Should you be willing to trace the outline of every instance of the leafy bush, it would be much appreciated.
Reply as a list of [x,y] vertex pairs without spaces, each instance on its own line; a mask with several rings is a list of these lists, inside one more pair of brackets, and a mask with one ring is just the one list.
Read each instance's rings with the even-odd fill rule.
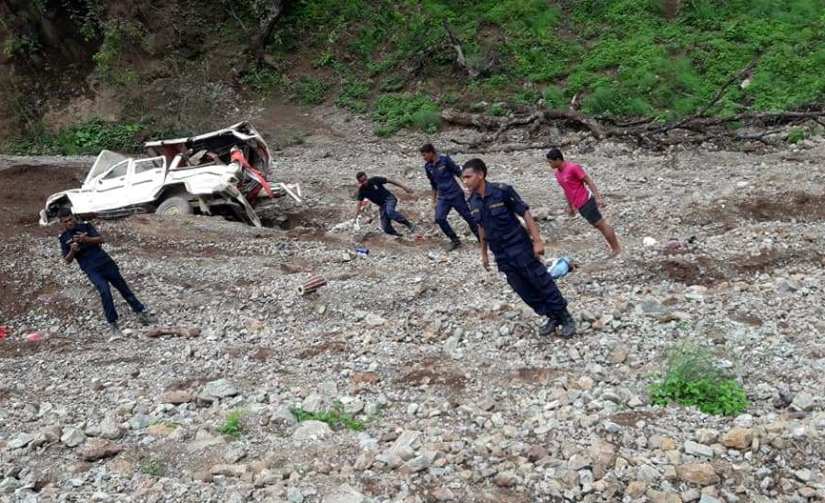
[[421,95],[400,94],[402,95],[384,95],[377,100],[374,115],[374,119],[381,125],[375,132],[380,136],[389,136],[403,128],[414,127],[428,133],[433,133],[439,130],[441,120],[439,107],[431,98]]
[[284,85],[284,81],[283,76],[273,70],[268,68],[256,69],[249,72],[242,76],[240,80],[241,84],[251,88],[261,94],[267,94],[271,93]]
[[354,431],[362,431],[364,428],[364,424],[343,411],[343,407],[340,403],[336,402],[331,410],[326,411],[312,412],[305,411],[301,408],[294,408],[289,409],[299,422],[310,420],[320,421],[328,424],[331,428],[336,429],[343,428]]
[[242,420],[243,414],[242,412],[237,410],[229,413],[224,423],[218,429],[219,432],[232,438],[239,438],[243,430]]
[[149,459],[145,459],[140,465],[140,471],[145,474],[155,477],[162,477],[166,472],[166,466],[162,461],[158,459],[151,458]]
[[369,87],[365,82],[354,80],[345,83],[340,94],[336,100],[336,105],[358,113],[363,113],[367,111],[367,103],[365,101],[369,94]]
[[61,129],[57,134],[51,133],[42,128],[30,131],[24,136],[12,140],[6,144],[4,148],[11,153],[23,155],[74,155],[95,154],[104,149],[126,153],[139,151],[141,146],[138,137],[139,133],[144,129],[144,125],[137,123],[129,123],[107,122],[100,119],[93,120]]
[[144,38],[144,31],[141,25],[133,21],[116,20],[109,23],[105,29],[102,43],[97,53],[93,56],[99,76],[103,81],[114,85],[123,86],[135,83],[138,79],[138,73],[128,65],[128,61],[123,56],[139,47]]
[[326,97],[329,87],[324,81],[310,77],[303,77],[293,84],[296,97],[301,103],[308,105],[318,105],[323,103]]
[[800,142],[806,139],[806,133],[804,129],[800,128],[792,128],[789,132],[787,136],[787,142],[791,144],[795,144]]
[[732,416],[743,412],[749,404],[745,391],[737,381],[718,365],[712,353],[706,348],[686,343],[672,349],[668,354],[664,373],[659,381],[650,386],[651,402],[656,405],[665,406],[672,402],[687,406],[694,406],[708,414]]

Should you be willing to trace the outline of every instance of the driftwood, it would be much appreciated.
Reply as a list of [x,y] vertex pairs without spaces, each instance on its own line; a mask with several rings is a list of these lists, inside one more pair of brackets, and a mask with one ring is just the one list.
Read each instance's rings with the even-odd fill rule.
[[145,336],[149,338],[157,338],[166,335],[170,335],[187,338],[199,337],[201,332],[199,328],[191,327],[167,326],[165,327],[160,327],[154,328],[146,332]]
[[[774,128],[752,133],[745,133],[728,128],[730,123],[737,122],[747,128],[765,128],[797,123],[807,120],[813,120],[821,124],[825,121],[825,108],[815,110],[791,112],[750,112],[722,118],[693,116],[664,126],[647,119],[623,124],[612,124],[608,121],[590,118],[571,110],[560,110],[538,109],[528,114],[514,117],[496,117],[479,114],[458,112],[454,110],[444,110],[440,116],[446,123],[472,128],[488,133],[482,140],[469,145],[475,152],[528,150],[534,148],[525,144],[524,149],[511,144],[494,146],[504,132],[513,128],[546,124],[550,125],[565,124],[589,131],[596,140],[612,138],[630,141],[645,147],[658,148],[681,144],[697,144],[709,141],[724,140],[732,143],[756,141],[768,145],[774,144],[767,138],[783,132]],[[542,142],[535,148],[542,148]]]

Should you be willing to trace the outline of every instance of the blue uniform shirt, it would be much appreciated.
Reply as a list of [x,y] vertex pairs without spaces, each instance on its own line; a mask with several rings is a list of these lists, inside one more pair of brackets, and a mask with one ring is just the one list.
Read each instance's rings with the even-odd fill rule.
[[468,200],[473,220],[484,229],[486,240],[491,251],[495,254],[497,261],[511,257],[526,251],[532,254],[532,241],[527,231],[515,215],[523,216],[530,208],[512,187],[506,184],[486,182],[486,193],[483,197],[479,194],[474,192]]
[[[104,251],[100,245],[81,244],[79,249],[74,258],[84,272],[88,272],[108,263],[113,259]],[[64,257],[69,253],[70,247],[70,242],[75,235],[85,233],[90,237],[98,237],[99,234],[92,224],[77,222],[73,229],[64,231],[59,237],[62,253]]]
[[425,172],[430,182],[433,191],[438,191],[438,197],[444,199],[453,197],[460,194],[463,197],[463,191],[455,179],[456,176],[461,177],[461,169],[449,156],[441,155],[434,163],[428,162],[424,165]]

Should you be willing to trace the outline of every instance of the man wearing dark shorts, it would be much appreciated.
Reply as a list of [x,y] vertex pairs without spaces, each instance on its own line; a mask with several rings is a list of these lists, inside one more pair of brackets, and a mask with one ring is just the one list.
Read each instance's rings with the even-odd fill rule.
[[568,203],[570,216],[574,216],[576,211],[592,225],[601,232],[610,247],[612,256],[620,254],[621,250],[616,233],[600,212],[600,208],[605,206],[604,199],[596,185],[580,165],[564,160],[562,153],[559,149],[553,148],[546,155],[547,161],[555,171],[555,178],[563,190]]
[[396,211],[397,199],[390,191],[385,188],[385,184],[391,184],[399,187],[409,193],[413,192],[409,188],[395,181],[382,177],[372,177],[368,178],[365,172],[359,172],[356,176],[359,188],[357,197],[358,201],[356,215],[356,220],[362,209],[364,200],[368,200],[379,206],[381,223],[382,230],[387,234],[397,236],[401,235],[392,227],[392,221],[396,221],[408,227],[411,233],[415,230],[415,225],[408,220],[404,215]]
[[461,245],[460,239],[451,227],[447,219],[449,212],[454,208],[468,224],[473,234],[478,237],[477,227],[470,214],[463,191],[456,179],[461,176],[461,170],[449,156],[439,155],[433,145],[428,143],[421,147],[420,152],[425,162],[424,169],[432,188],[433,205],[435,210],[435,221],[451,242],[449,250],[454,250]]
[[[481,159],[472,159],[464,164],[462,176],[465,185],[472,191],[469,201],[472,217],[478,226],[482,264],[484,268],[489,270],[488,248],[493,251],[498,269],[505,274],[508,282],[515,292],[539,315],[547,318],[540,331],[542,336],[553,335],[560,326],[560,335],[565,338],[574,337],[576,330],[575,323],[567,308],[567,303],[540,258],[544,253],[544,246],[538,226],[531,214],[528,206],[520,197],[513,187],[502,183],[486,182],[487,167]],[[517,216],[524,218],[527,228],[522,225]]]
[[110,284],[116,288],[138,316],[139,321],[145,325],[151,321],[143,305],[132,292],[121,275],[118,266],[106,252],[101,247],[104,241],[93,225],[85,222],[78,222],[69,208],[61,208],[58,214],[60,220],[64,228],[64,232],[59,237],[62,255],[66,263],[70,263],[75,260],[98,291],[100,295],[105,315],[112,332],[112,336],[122,336],[117,322],[118,316],[111,293]]

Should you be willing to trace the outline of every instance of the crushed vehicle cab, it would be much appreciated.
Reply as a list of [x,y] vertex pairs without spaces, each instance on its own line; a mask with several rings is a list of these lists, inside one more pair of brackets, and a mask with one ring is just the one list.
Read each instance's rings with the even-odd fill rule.
[[255,209],[263,200],[288,195],[301,203],[300,186],[269,182],[271,158],[269,149],[260,134],[246,121],[229,127],[194,137],[152,141],[143,144],[148,157],[135,158],[105,150],[100,153],[80,188],[68,190],[51,195],[40,213],[40,224],[45,225],[54,222],[61,207],[70,207],[75,215],[82,217],[115,217],[144,212],[152,212],[167,215],[199,213],[209,215],[223,215],[241,220],[256,226],[261,226],[261,221]]

